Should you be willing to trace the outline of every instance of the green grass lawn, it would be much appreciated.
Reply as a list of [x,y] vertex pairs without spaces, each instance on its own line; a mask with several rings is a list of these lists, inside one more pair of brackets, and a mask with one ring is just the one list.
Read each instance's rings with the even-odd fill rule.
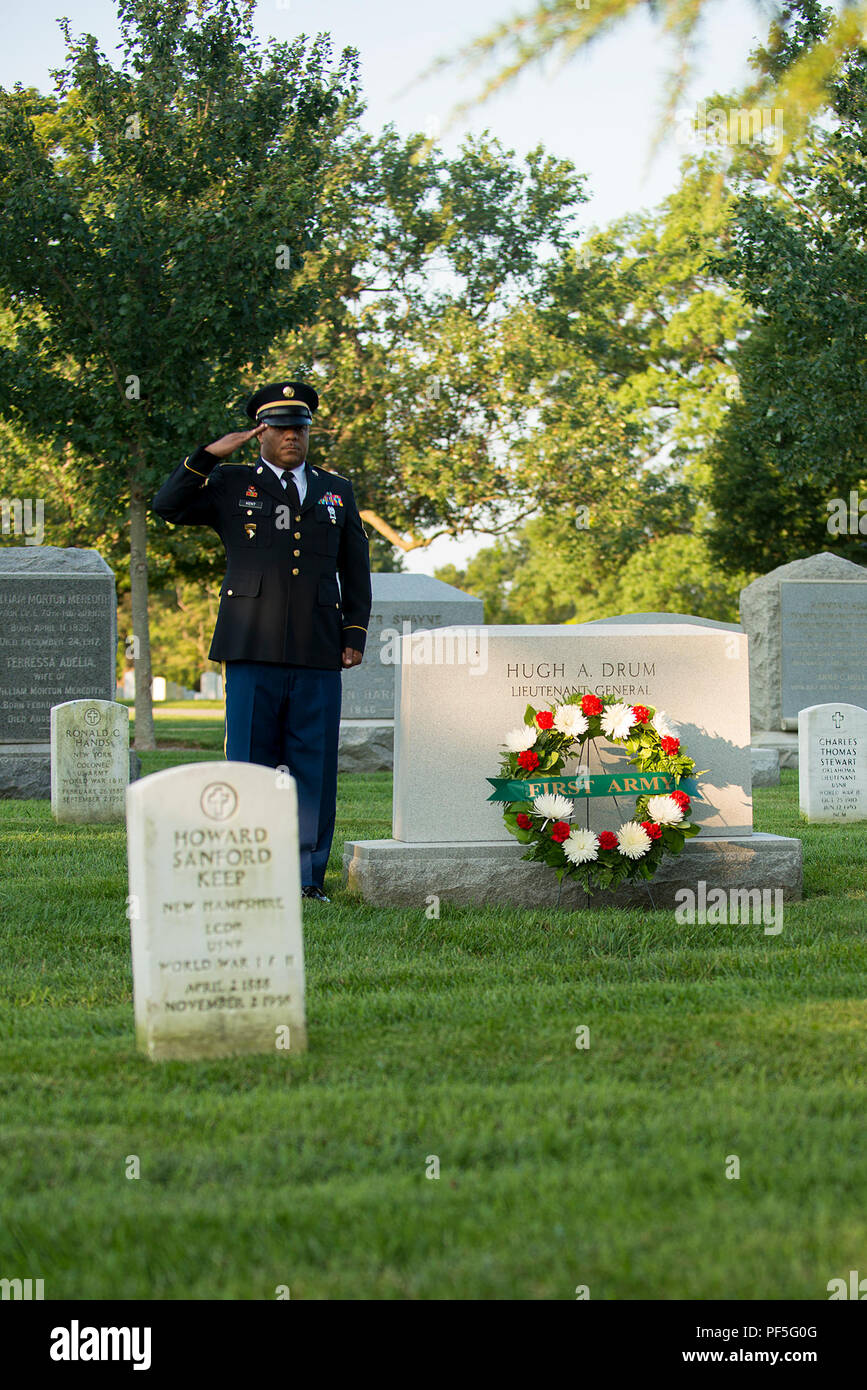
[[[220,702],[200,701],[179,703],[154,706],[154,721],[157,747],[159,751],[189,750],[203,750],[212,758],[222,758],[224,745],[224,705]],[[172,759],[155,765],[148,763],[147,771],[160,770],[178,760]],[[131,711],[130,720],[130,738],[132,743],[135,731],[135,719]],[[195,757],[183,761],[198,761]]]
[[[374,910],[349,898],[339,884],[343,840],[390,835],[390,776],[342,777],[334,851],[326,884],[334,902],[304,907],[310,1052],[201,1063],[152,1064],[134,1051],[123,829],[55,827],[46,802],[2,802],[2,1213],[0,1276],[43,1278],[49,1298],[274,1299],[277,1285],[289,1285],[292,1299],[573,1299],[577,1285],[589,1285],[591,1299],[827,1299],[827,1280],[856,1269],[867,1276],[867,1147],[864,1143],[864,1077],[867,1066],[867,826],[800,827],[795,773],[784,773],[784,786],[756,793],[756,828],[803,837],[806,863],[805,901],[787,907],[781,936],[765,937],[761,926],[678,926],[669,911],[536,912],[444,907],[438,921],[417,910]],[[146,753],[145,771],[216,755]],[[590,1027],[590,1049],[575,1049],[575,1028]],[[130,1154],[140,1158],[140,1179],[124,1176]],[[725,1178],[730,1155],[740,1159],[740,1179]],[[439,1159],[440,1179],[425,1177],[432,1154]]]

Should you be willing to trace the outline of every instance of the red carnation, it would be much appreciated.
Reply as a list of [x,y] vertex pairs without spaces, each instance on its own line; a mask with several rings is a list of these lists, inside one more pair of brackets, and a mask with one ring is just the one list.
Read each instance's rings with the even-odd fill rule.
[[648,723],[650,719],[650,713],[646,706],[636,704],[633,708],[634,722],[644,724]]
[[539,766],[539,758],[536,752],[531,749],[519,753],[517,761],[519,766],[527,771],[532,772]]
[[651,840],[660,839],[662,832],[662,828],[660,824],[652,822],[646,821],[641,823],[642,827],[645,831]]
[[523,812],[517,814],[516,821],[519,828],[526,829],[531,829],[533,824],[531,816]]
[[551,729],[553,727],[554,717],[552,712],[548,711],[539,711],[536,715],[536,722],[539,728],[543,730]]
[[558,843],[562,843],[570,834],[571,828],[568,822],[564,821],[556,821],[551,830],[551,838]]
[[614,832],[608,831],[604,831],[599,834],[598,839],[599,847],[603,850],[607,850],[616,849],[618,844],[617,836]]
[[690,798],[686,793],[681,790],[677,790],[670,793],[671,798],[679,805],[685,814],[691,805]]
[[679,752],[680,744],[679,738],[669,736],[661,737],[661,747],[663,752],[668,755],[674,755]]
[[598,696],[588,693],[583,696],[581,702],[581,709],[583,714],[588,718],[602,713],[603,707],[602,701]]

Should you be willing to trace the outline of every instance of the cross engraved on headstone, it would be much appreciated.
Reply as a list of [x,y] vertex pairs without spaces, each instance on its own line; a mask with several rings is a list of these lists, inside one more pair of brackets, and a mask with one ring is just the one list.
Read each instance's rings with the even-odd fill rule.
[[201,807],[210,818],[217,820],[226,819],[233,811],[237,803],[237,797],[233,788],[224,783],[214,783],[204,790],[201,800]]
[[832,721],[835,727],[839,729],[844,721],[844,717],[840,711],[836,711],[832,717]]

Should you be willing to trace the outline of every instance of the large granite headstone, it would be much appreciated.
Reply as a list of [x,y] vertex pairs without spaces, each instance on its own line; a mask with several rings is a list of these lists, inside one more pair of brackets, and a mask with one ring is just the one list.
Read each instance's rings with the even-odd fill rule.
[[93,823],[123,821],[125,813],[125,796],[130,774],[129,747],[129,709],[116,702],[97,700],[76,700],[53,707],[51,711],[51,807],[54,818],[60,823]]
[[130,786],[127,792],[129,894],[137,1045],[154,1060],[218,1057],[251,1052],[300,1052],[306,1045],[296,785],[290,775],[248,763],[208,761],[156,773]]
[[97,551],[45,547],[0,547],[0,798],[46,797],[50,796],[50,714],[52,706],[76,699],[111,700],[115,690],[116,612],[114,576]]
[[836,580],[783,581],[780,586],[782,639],[782,682],[781,711],[784,728],[797,728],[799,712],[812,703],[843,702],[867,702],[867,586],[865,569],[862,581]]
[[[678,883],[701,877],[720,886],[780,887],[789,897],[801,895],[801,846],[798,840],[752,833],[748,641],[736,625],[633,621],[554,626],[492,626],[417,634],[403,641],[418,649],[427,641],[430,654],[401,661],[397,672],[392,840],[347,842],[344,858],[349,883],[373,903],[424,901],[424,890],[462,902],[502,901],[525,905],[559,903],[555,876],[519,860],[523,850],[503,826],[501,805],[488,800],[507,732],[521,725],[527,703],[541,709],[582,691],[617,695],[626,704],[645,703],[665,712],[700,771],[702,799],[693,802],[693,818],[703,831],[659,877],[661,902],[670,901]],[[577,813],[595,830],[616,828],[631,815],[634,792],[617,799],[585,799]],[[590,773],[627,771],[625,749],[601,743],[589,764]],[[647,900],[640,885],[621,893],[621,899]],[[575,906],[576,887],[570,884],[562,903]]]
[[395,661],[387,659],[393,646],[388,640],[388,633],[402,634],[406,631],[483,623],[484,607],[482,600],[430,576],[419,574],[374,572],[371,576],[372,604],[364,655],[361,665],[343,674],[342,720],[390,720],[394,718]]
[[808,821],[843,822],[867,820],[867,710],[843,701],[807,707],[799,713],[799,769],[800,809]]
[[[699,769],[709,769],[701,780],[705,799],[693,809],[705,835],[750,834],[752,827],[747,645],[745,637],[707,626],[664,624],[594,624],[547,626],[508,625],[478,629],[487,636],[483,661],[480,642],[470,645],[466,664],[439,662],[403,663],[398,672],[399,702],[395,744],[394,837],[403,841],[511,840],[502,822],[502,807],[486,801],[488,776],[495,776],[506,732],[521,725],[527,703],[544,708],[577,691],[616,694],[629,704],[644,703],[665,711]],[[591,828],[607,828],[619,811],[607,798],[591,799]],[[627,766],[623,748],[600,746],[601,763],[589,768],[592,774]]]
[[740,617],[750,641],[750,680],[752,729],[771,735],[797,730],[799,710],[818,703],[845,702],[867,706],[867,569],[828,552],[784,565],[753,581],[740,594]]

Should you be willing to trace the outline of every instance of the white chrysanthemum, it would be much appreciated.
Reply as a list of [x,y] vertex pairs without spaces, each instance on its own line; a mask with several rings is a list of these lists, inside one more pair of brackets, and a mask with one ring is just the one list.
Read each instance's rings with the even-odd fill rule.
[[598,843],[596,835],[588,829],[574,829],[563,843],[563,849],[566,857],[572,864],[579,864],[596,860],[598,856]]
[[524,725],[511,730],[506,736],[505,743],[510,752],[520,752],[530,749],[535,743],[539,732],[535,728]]
[[543,794],[536,797],[533,802],[533,809],[536,814],[546,819],[557,820],[564,820],[570,818],[574,809],[573,802],[567,797],[557,794]]
[[669,795],[660,795],[649,798],[647,808],[648,819],[661,825],[671,825],[679,823],[683,818],[683,811],[679,804]]
[[554,718],[554,728],[559,732],[571,737],[578,737],[586,733],[589,726],[588,720],[581,711],[580,706],[573,704],[566,704],[561,706],[556,710]]
[[652,725],[660,737],[678,737],[679,731],[677,725],[671,723],[664,710],[657,710],[650,721]]
[[616,703],[605,708],[601,717],[601,726],[604,733],[611,738],[627,738],[634,721],[633,707],[622,703]]
[[648,852],[651,846],[651,840],[647,833],[640,824],[633,820],[622,825],[618,833],[618,849],[621,854],[631,859],[638,859]]

